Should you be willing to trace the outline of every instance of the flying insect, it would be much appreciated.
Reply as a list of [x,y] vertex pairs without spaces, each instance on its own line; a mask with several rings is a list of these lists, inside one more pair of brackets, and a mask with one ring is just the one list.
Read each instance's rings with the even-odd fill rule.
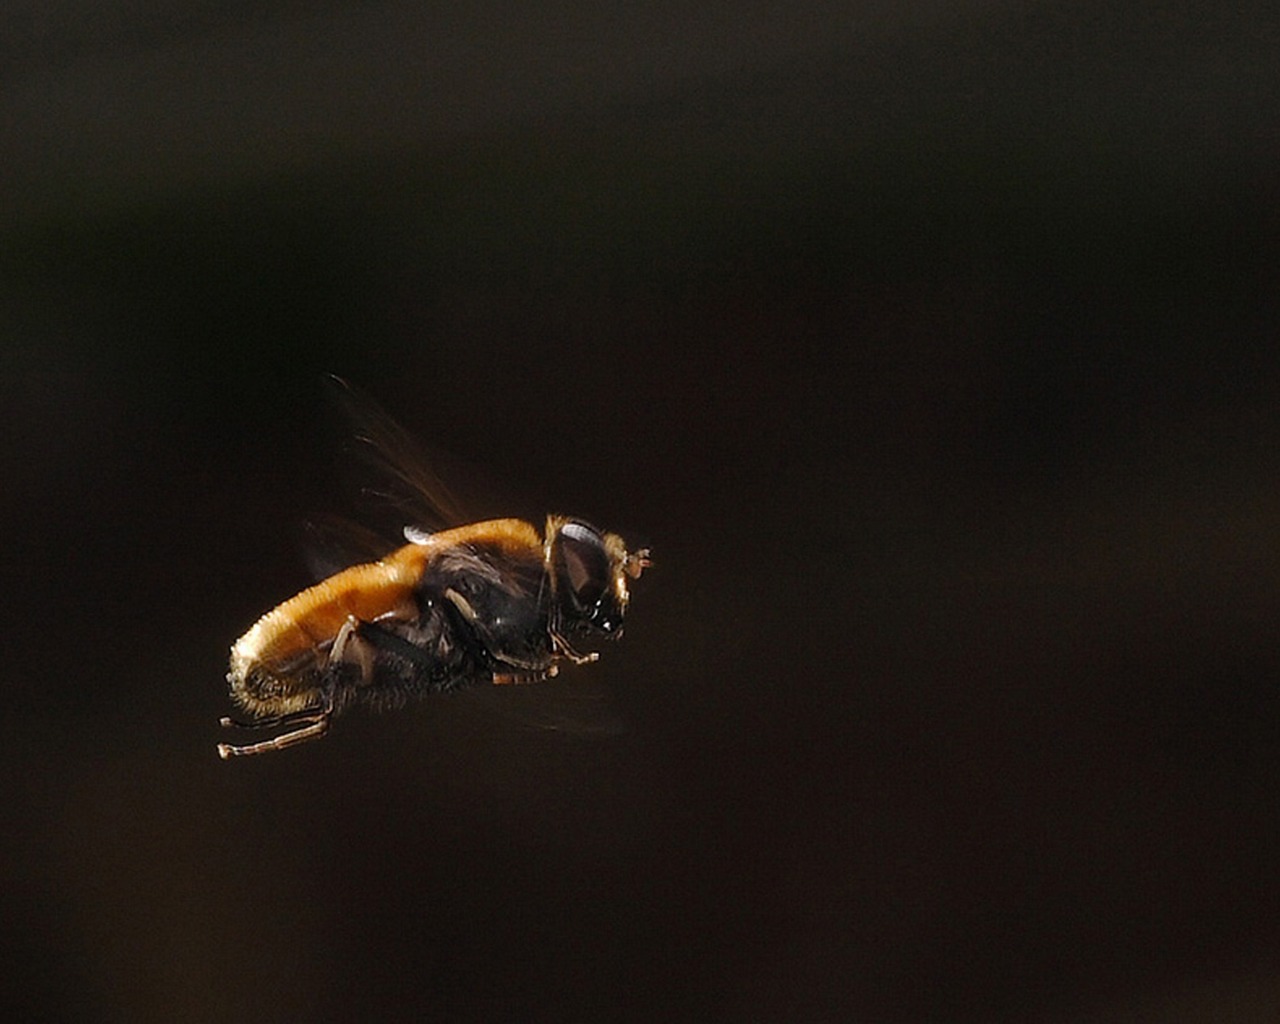
[[[375,561],[350,566],[290,598],[263,615],[230,649],[229,695],[246,718],[222,718],[223,727],[283,728],[275,737],[246,745],[218,744],[223,759],[281,750],[324,736],[336,714],[355,704],[395,708],[414,698],[481,683],[506,684],[532,683],[556,676],[562,663],[583,664],[598,660],[598,652],[579,647],[622,636],[630,585],[650,563],[648,548],[630,552],[620,535],[601,531],[581,518],[549,515],[542,532],[521,519],[495,519],[432,532],[415,526],[404,528],[406,544]],[[409,477],[409,459],[381,453],[400,477]],[[399,429],[385,423],[378,428],[384,436]]]

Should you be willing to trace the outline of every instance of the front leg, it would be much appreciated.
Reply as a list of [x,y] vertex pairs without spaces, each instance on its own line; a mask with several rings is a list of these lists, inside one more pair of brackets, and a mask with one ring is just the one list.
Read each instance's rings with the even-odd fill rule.
[[554,654],[558,657],[562,657],[576,665],[588,664],[597,661],[600,656],[598,652],[590,652],[584,655],[576,651],[563,636],[553,630],[551,636]]
[[492,681],[494,685],[522,685],[544,681],[558,675],[558,667],[553,664],[544,669],[538,670],[517,670],[502,672],[495,671],[492,675]]

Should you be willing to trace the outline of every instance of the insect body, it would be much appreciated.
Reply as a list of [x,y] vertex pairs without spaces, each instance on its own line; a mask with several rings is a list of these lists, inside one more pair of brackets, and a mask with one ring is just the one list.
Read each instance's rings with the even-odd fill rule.
[[228,679],[233,700],[250,717],[245,723],[223,718],[223,725],[288,727],[280,736],[250,745],[219,744],[221,758],[279,750],[324,735],[334,714],[355,702],[394,707],[415,696],[454,689],[472,682],[524,683],[555,676],[560,660],[581,663],[597,660],[597,653],[579,653],[574,643],[620,637],[629,598],[628,585],[649,563],[647,550],[629,552],[620,536],[602,532],[580,519],[550,516],[542,536],[529,522],[513,519],[491,520],[434,533],[406,530],[409,543],[376,562],[352,566],[302,592],[267,613],[232,646]]

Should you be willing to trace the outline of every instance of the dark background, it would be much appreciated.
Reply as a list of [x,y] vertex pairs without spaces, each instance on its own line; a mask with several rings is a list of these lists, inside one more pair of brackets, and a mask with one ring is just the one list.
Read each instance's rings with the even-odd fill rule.
[[[0,33],[0,596],[5,614],[0,770],[0,1010],[10,1020],[1273,1021],[1280,1006],[1280,709],[1276,618],[1280,605],[1280,262],[1280,38],[1271,4],[954,3],[546,5],[483,3],[435,14],[408,3],[81,2],[7,4]],[[350,377],[429,443],[474,466],[484,513],[577,512],[653,545],[658,566],[638,584],[627,637],[600,662],[546,687],[547,707],[606,704],[624,732],[542,728],[538,706],[436,699],[391,715],[350,714],[324,743],[246,762],[217,761],[227,646],[265,609],[309,583],[299,522],[346,511],[338,422],[319,385],[327,371]]]

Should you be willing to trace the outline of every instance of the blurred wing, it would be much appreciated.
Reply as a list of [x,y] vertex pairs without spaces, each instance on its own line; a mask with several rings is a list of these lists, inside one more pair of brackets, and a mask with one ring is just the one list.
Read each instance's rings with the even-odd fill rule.
[[380,498],[400,513],[400,526],[408,525],[427,532],[465,523],[467,518],[457,499],[432,468],[432,461],[424,447],[388,415],[368,396],[341,378],[330,377],[330,392],[352,425],[357,452],[375,475],[376,482],[363,490]]
[[344,484],[338,488],[349,496],[359,495],[353,515],[319,514],[304,522],[303,556],[314,579],[324,579],[354,564],[376,561],[406,543],[421,543],[433,531],[467,522],[458,502],[434,471],[426,449],[377,405],[374,400],[342,378],[331,376],[325,379],[327,395],[338,407],[347,426],[337,474]]
[[322,515],[303,521],[303,553],[308,570],[316,581],[325,579],[354,564],[377,561],[399,545],[398,539],[378,532],[347,518],[334,515]]
[[482,686],[469,687],[459,692],[456,697],[480,709],[487,715],[496,715],[512,723],[517,729],[597,739],[615,737],[628,731],[626,724],[611,702],[607,691],[574,673],[569,673],[573,678],[562,677],[524,685]]

